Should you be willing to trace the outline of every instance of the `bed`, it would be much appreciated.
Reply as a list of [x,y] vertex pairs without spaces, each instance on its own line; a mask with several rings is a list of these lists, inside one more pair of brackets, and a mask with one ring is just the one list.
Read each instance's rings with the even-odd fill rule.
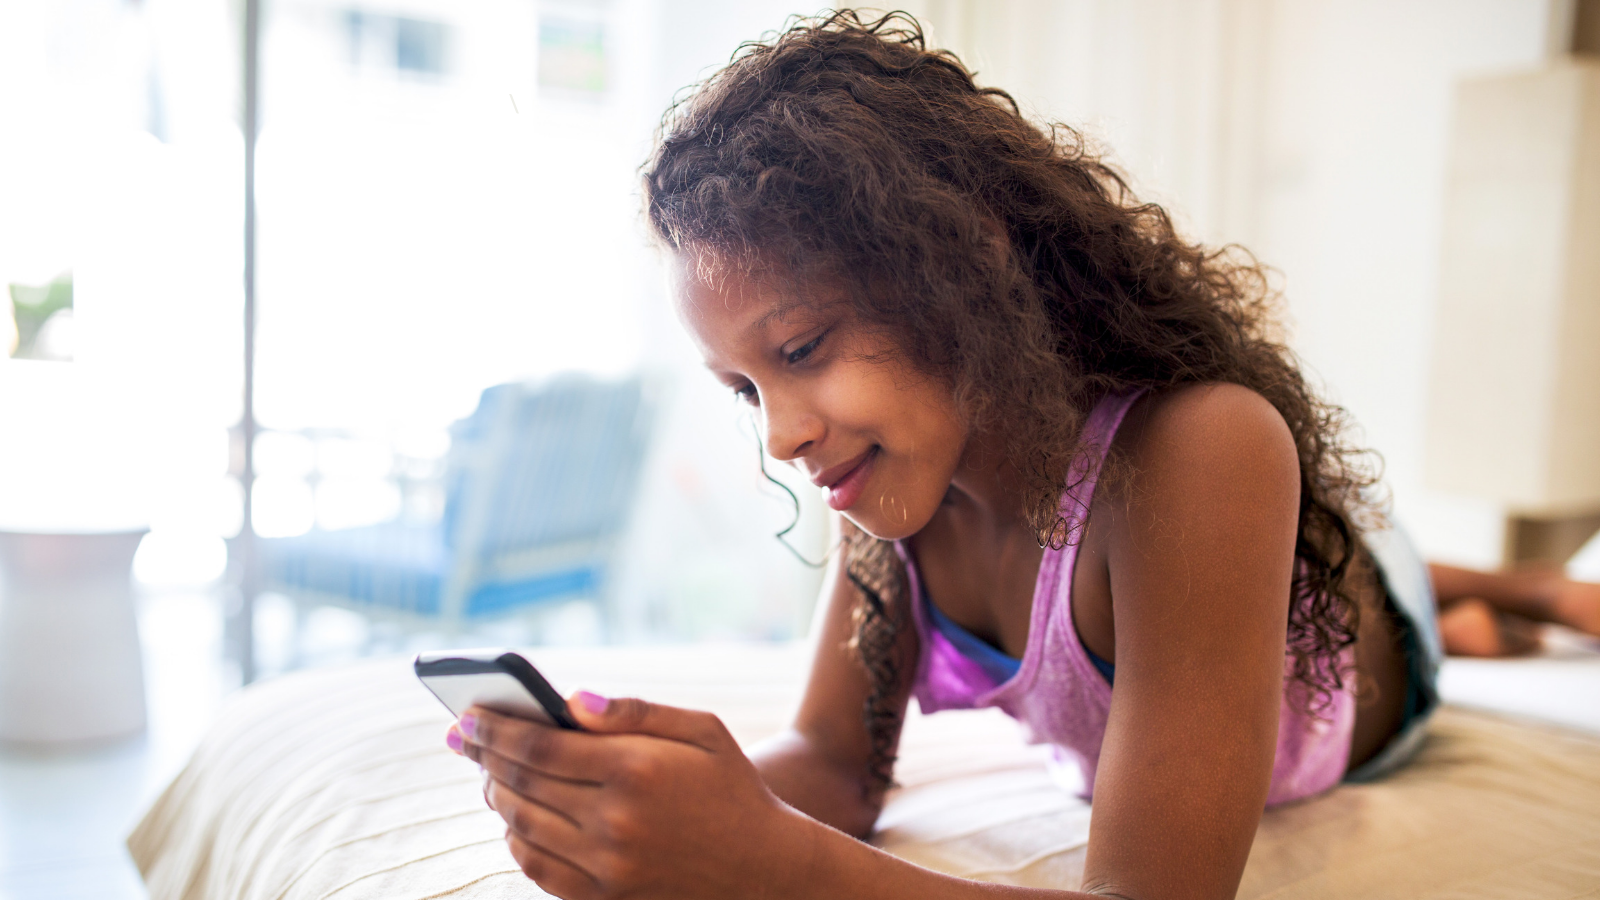
[[[503,824],[482,803],[477,768],[445,750],[442,739],[449,715],[413,680],[407,660],[393,658],[277,678],[236,695],[192,758],[128,839],[153,900],[368,900],[479,900],[546,897],[517,870],[502,842]],[[1270,810],[1262,819],[1238,896],[1242,898],[1549,898],[1600,897],[1600,652],[1587,641],[1572,638],[1540,659],[1447,664],[1446,699],[1420,756],[1402,772],[1378,784],[1343,786],[1319,798]],[[910,716],[895,790],[879,822],[875,843],[915,863],[967,877],[1020,885],[1077,888],[1088,835],[1089,808],[1048,775],[1042,748],[1026,745],[1012,723],[998,712],[982,711]],[[557,685],[715,710],[743,743],[781,728],[796,701],[805,648],[783,645],[535,651],[536,658]]]

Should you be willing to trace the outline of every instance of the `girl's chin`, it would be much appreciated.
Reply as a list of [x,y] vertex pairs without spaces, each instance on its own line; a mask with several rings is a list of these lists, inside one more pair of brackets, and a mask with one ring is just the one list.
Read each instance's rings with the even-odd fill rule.
[[865,499],[841,513],[855,526],[869,535],[880,540],[897,541],[910,537],[926,526],[931,516],[910,516],[904,505],[891,502],[873,503]]

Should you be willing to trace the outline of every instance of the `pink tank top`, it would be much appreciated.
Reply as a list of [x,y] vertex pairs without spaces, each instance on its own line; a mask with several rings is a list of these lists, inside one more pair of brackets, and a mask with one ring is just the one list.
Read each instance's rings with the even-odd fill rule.
[[[930,624],[916,563],[902,543],[895,544],[908,572],[914,621],[922,646],[913,689],[924,714],[946,709],[998,707],[1023,724],[1032,742],[1054,744],[1058,757],[1075,761],[1082,773],[1085,799],[1091,796],[1113,688],[1092,663],[1076,631],[1071,608],[1071,590],[1079,543],[1074,541],[1059,549],[1045,548],[1037,578],[1027,643],[1018,673],[1001,684]],[[1352,687],[1335,694],[1319,715],[1306,711],[1301,685],[1286,679],[1275,760],[1267,801],[1269,806],[1304,798],[1331,788],[1341,780],[1347,766],[1355,713]],[[1138,393],[1105,398],[1090,414],[1084,432],[1084,448],[1062,499],[1062,509],[1069,521],[1083,522],[1092,499],[1100,463]],[[1286,649],[1286,675],[1293,662]],[[1340,665],[1351,665],[1348,649]]]

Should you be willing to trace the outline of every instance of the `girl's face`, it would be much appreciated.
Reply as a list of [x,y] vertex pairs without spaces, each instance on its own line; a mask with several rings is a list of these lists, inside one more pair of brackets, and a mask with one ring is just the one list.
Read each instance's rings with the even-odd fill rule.
[[680,255],[673,268],[673,293],[678,313],[712,373],[759,413],[768,454],[803,471],[822,490],[825,500],[866,532],[882,539],[900,539],[919,532],[939,510],[970,437],[947,387],[910,367],[887,336],[857,323],[841,290],[836,298],[801,301],[770,286],[731,277],[711,285],[697,276],[694,259]]

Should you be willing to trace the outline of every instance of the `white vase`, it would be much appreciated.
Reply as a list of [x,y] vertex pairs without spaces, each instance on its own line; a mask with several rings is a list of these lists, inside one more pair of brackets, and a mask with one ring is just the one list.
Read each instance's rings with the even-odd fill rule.
[[40,534],[0,531],[0,742],[19,745],[56,746],[101,743],[142,733],[146,724],[144,680],[131,581],[131,564],[143,530],[102,533]]

